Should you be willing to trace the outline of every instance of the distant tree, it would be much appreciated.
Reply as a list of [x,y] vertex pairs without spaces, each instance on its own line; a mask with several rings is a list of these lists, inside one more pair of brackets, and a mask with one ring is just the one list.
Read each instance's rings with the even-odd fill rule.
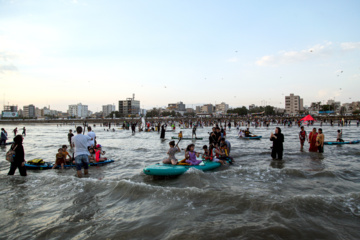
[[265,110],[265,114],[268,115],[275,115],[274,107],[269,105],[267,106],[266,106],[264,110]]
[[153,110],[147,111],[146,116],[147,117],[158,117],[160,114],[159,110],[155,108],[151,109]]
[[196,113],[192,112],[187,112],[183,114],[185,115],[184,116],[188,117],[192,117],[196,116]]
[[321,111],[330,111],[332,107],[331,105],[321,105],[320,107]]
[[346,108],[345,107],[341,107],[340,110],[340,115],[344,115],[346,111]]
[[170,116],[173,114],[170,112],[163,112],[161,115],[165,117]]
[[232,109],[227,111],[227,113],[237,113],[239,115],[247,115],[248,113],[248,109],[244,106],[240,108],[238,108]]

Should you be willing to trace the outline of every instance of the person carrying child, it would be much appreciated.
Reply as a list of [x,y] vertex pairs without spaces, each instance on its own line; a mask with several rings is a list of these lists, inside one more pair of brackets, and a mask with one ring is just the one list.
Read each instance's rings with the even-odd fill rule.
[[178,145],[175,146],[175,142],[173,141],[172,140],[169,144],[170,148],[167,153],[170,156],[166,159],[162,161],[164,162],[162,163],[167,164],[177,165],[178,161],[175,156],[175,155],[177,152],[181,152],[181,151]]
[[59,147],[58,152],[56,155],[56,160],[54,166],[51,168],[54,169],[59,165],[61,165],[61,168],[64,169],[65,162],[65,158],[63,153],[63,149],[61,147],[60,149]]

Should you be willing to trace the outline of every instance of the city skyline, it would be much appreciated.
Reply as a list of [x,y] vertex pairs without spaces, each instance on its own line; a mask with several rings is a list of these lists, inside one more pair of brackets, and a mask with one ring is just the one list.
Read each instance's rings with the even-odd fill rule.
[[69,105],[80,103],[86,104],[93,112],[100,112],[104,104],[117,104],[119,100],[125,99],[134,93],[144,109],[165,106],[169,103],[184,102],[187,106],[226,102],[231,107],[249,106],[250,104],[267,105],[284,108],[286,95],[293,93],[304,99],[304,105],[334,99],[343,103],[357,101],[357,91],[360,87],[360,33],[356,30],[360,17],[357,11],[360,7],[360,2],[356,1],[315,1],[304,1],[300,3],[283,1],[267,2],[228,1],[219,3],[204,1],[186,1],[180,2],[158,1],[145,2],[135,1],[68,1],[0,1],[0,80],[2,97],[1,106],[8,104],[22,106],[32,104],[41,107],[50,105],[52,109],[66,111]]

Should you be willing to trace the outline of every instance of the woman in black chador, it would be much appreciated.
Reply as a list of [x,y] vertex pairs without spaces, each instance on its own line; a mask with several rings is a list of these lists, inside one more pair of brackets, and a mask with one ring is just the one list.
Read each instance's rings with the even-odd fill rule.
[[163,124],[161,127],[161,133],[160,137],[161,139],[165,139],[165,127]]
[[271,156],[272,156],[273,160],[277,159],[278,160],[282,160],[283,152],[283,148],[284,136],[281,132],[281,130],[278,126],[275,130],[275,134],[271,133],[270,140],[271,141],[273,141],[273,144]]

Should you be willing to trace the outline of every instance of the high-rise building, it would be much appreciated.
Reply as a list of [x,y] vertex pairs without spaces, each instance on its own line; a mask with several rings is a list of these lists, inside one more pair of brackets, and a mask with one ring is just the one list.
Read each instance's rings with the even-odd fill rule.
[[83,105],[80,103],[73,105],[69,105],[69,108],[68,112],[69,116],[73,117],[84,118],[88,117],[88,105]]
[[229,105],[224,102],[220,103],[222,104],[216,104],[215,108],[216,112],[226,114],[229,108]]
[[296,114],[303,110],[303,99],[300,98],[300,96],[297,96],[292,93],[291,92],[290,96],[286,96],[285,99],[285,109],[287,114]]
[[201,113],[201,111],[202,107],[200,106],[196,106],[196,108],[195,112],[197,113]]
[[125,115],[133,115],[140,114],[140,101],[136,100],[135,99],[135,95],[134,93],[132,98],[128,98],[125,100],[120,100],[119,103],[119,113]]
[[14,105],[4,105],[4,112],[17,112],[18,111],[18,107]]
[[25,106],[23,108],[23,116],[28,118],[32,118],[36,117],[35,106],[33,104],[29,104],[31,105]]
[[35,113],[36,117],[42,117],[43,116],[42,111],[43,110],[36,107],[35,109]]
[[211,104],[206,104],[201,107],[201,112],[203,113],[212,114],[213,112],[213,105]]
[[168,104],[168,108],[169,110],[182,111],[186,111],[186,107],[184,103],[183,105],[183,102],[179,101],[181,102],[176,103],[172,103]]
[[115,111],[115,105],[109,104],[108,105],[104,105],[102,106],[102,110],[103,114],[102,112],[103,117],[107,117],[108,116],[113,112]]
[[2,112],[1,116],[7,118],[14,118],[19,116],[18,113],[18,107],[16,106],[8,105],[4,105],[4,110]]

